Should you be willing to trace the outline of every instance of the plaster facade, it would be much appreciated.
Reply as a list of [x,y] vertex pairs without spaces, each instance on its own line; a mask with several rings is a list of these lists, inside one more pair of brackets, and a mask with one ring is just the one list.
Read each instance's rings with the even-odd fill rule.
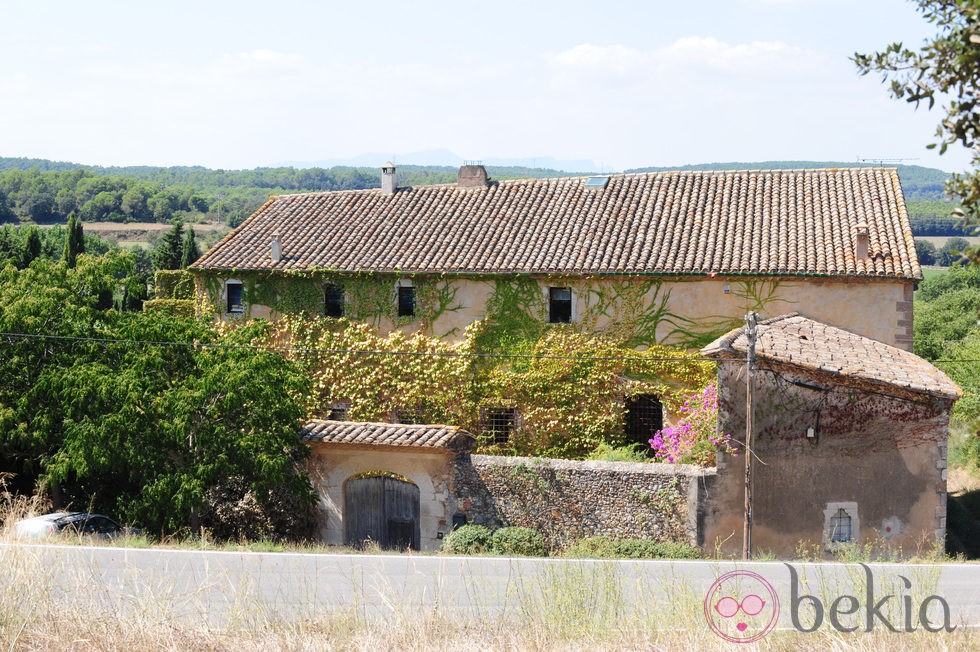
[[[853,528],[853,542],[872,542],[910,554],[941,542],[946,528],[946,441],[951,401],[909,391],[890,395],[840,384],[798,369],[760,367],[754,375],[753,540],[753,549],[791,557],[801,542],[825,551],[831,547],[830,519],[843,508]],[[744,504],[744,458],[719,454],[716,483],[712,490],[705,520],[705,547],[736,555],[741,551]],[[743,440],[746,409],[744,363],[719,362],[719,425],[736,439]]]
[[420,549],[424,551],[438,550],[451,522],[451,507],[449,499],[451,489],[453,453],[443,449],[370,446],[352,446],[343,444],[310,442],[311,455],[307,464],[310,477],[319,496],[318,538],[327,544],[344,545],[344,525],[345,483],[354,476],[375,472],[392,473],[407,479],[419,488]]
[[[578,277],[574,276],[533,277],[540,290],[537,301],[520,307],[542,322],[548,322],[548,287],[570,287],[573,292],[572,322],[585,331],[621,331],[631,340],[637,334],[648,343],[651,333],[658,343],[695,347],[741,324],[745,314],[754,309],[762,318],[792,312],[907,350],[912,350],[912,297],[914,282],[907,279],[792,277],[672,277],[627,275]],[[488,316],[488,305],[493,305],[499,279],[492,277],[432,277],[417,275],[417,284],[443,284],[451,300],[444,307],[420,306],[419,314],[434,313],[432,320],[422,317],[397,321],[391,315],[380,312],[350,316],[374,324],[383,335],[397,328],[409,332],[421,330],[449,341],[460,341],[467,326]],[[208,292],[201,272],[196,273],[198,295],[223,315],[223,297]],[[274,307],[250,302],[246,291],[246,316],[275,319],[279,314]],[[390,284],[392,307],[400,275],[380,276],[379,282]],[[321,282],[326,284],[332,278],[326,275]],[[514,278],[500,277],[500,283]]]

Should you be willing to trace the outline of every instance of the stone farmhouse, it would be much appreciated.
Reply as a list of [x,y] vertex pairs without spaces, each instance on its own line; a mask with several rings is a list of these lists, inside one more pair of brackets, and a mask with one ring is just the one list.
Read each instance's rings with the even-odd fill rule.
[[[698,350],[719,362],[720,426],[737,440],[744,438],[744,338],[738,328],[748,310],[773,319],[760,326],[760,363],[757,455],[767,458],[758,480],[757,545],[783,554],[807,538],[826,546],[880,535],[903,547],[945,530],[945,426],[958,389],[940,372],[912,354],[912,293],[921,276],[897,171],[882,168],[620,174],[574,178],[491,181],[482,165],[462,166],[455,184],[399,188],[394,164],[384,165],[379,189],[274,196],[191,266],[199,310],[224,320],[302,313],[367,322],[383,333],[399,330],[459,341],[474,322],[512,326],[561,324],[586,332],[605,332],[641,350],[655,342]],[[738,539],[742,495],[740,461],[721,455],[717,471],[669,465],[533,460],[471,454],[477,440],[453,426],[346,422],[338,415],[307,423],[300,435],[312,448],[311,472],[322,497],[321,538],[331,543],[357,544],[367,537],[391,547],[435,549],[449,529],[462,522],[526,525],[541,530],[552,544],[596,534],[678,539],[705,546]],[[633,416],[627,408],[627,428],[662,427],[663,414]]]
[[[653,341],[697,348],[735,327],[750,308],[770,317],[792,311],[909,351],[912,343],[912,292],[921,275],[899,179],[894,169],[836,169],[721,172],[668,172],[565,178],[492,181],[482,166],[462,166],[456,184],[398,188],[394,165],[383,166],[380,189],[293,194],[274,197],[191,266],[201,304],[222,318],[265,317],[300,311],[370,322],[383,331],[402,329],[455,339],[475,320],[500,321],[508,310],[545,323],[570,323],[587,331],[610,331],[640,347]],[[520,301],[501,300],[517,288]]]

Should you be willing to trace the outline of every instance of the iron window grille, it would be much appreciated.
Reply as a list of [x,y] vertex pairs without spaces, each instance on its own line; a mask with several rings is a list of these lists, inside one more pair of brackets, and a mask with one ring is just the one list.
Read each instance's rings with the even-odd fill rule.
[[852,520],[850,515],[841,507],[830,519],[830,535],[829,539],[831,543],[848,542],[852,540]]
[[393,420],[395,423],[411,425],[420,423],[418,408],[408,407],[394,409]]
[[649,442],[656,432],[663,429],[663,406],[657,395],[644,394],[626,398],[625,413],[625,433],[629,443],[642,445],[651,456],[653,452]]
[[324,298],[324,315],[328,317],[339,318],[344,316],[344,306],[345,298],[344,287],[337,285],[331,284],[326,286]]
[[416,292],[414,286],[398,286],[397,309],[399,317],[410,317],[415,316],[416,302]]
[[328,409],[327,419],[335,421],[346,421],[348,416],[349,408],[349,404],[345,403],[337,403],[330,406]]
[[491,444],[505,444],[509,442],[511,435],[517,426],[517,408],[505,407],[484,407],[481,412],[481,432],[489,439]]
[[566,287],[549,287],[549,323],[571,323],[572,313],[572,293],[570,288]]

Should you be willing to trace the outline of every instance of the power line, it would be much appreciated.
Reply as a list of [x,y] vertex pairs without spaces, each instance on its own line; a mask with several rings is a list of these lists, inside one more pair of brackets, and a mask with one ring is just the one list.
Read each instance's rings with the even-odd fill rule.
[[684,357],[590,356],[535,354],[420,351],[395,351],[348,349],[339,349],[261,345],[200,343],[68,336],[20,333],[0,333],[0,336],[10,339],[39,339],[86,342],[104,344],[125,344],[239,350],[256,350],[276,352],[285,352],[364,355],[369,356],[417,356],[462,358],[548,359],[586,361],[682,362],[706,361],[710,359],[698,356]]
[[[589,361],[667,362],[717,361],[713,359],[700,356],[680,357],[592,356],[522,353],[492,353],[436,351],[393,351],[362,349],[339,349],[248,344],[234,344],[199,342],[165,341],[113,338],[106,338],[6,332],[0,335],[8,339],[38,339],[62,341],[85,342],[112,345],[146,345],[168,347],[269,351],[275,352],[378,356],[412,356],[458,358],[507,359],[543,359]],[[969,364],[980,363],[980,359],[936,359],[931,364]],[[744,362],[733,358],[725,362]]]

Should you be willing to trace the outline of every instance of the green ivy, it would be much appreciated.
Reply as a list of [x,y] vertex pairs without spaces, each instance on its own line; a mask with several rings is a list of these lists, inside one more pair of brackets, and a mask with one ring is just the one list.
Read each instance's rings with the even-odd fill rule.
[[[277,321],[267,343],[290,348],[289,356],[298,362],[313,380],[311,393],[300,398],[310,417],[325,417],[334,403],[346,402],[351,420],[380,421],[403,420],[406,414],[416,423],[453,423],[477,435],[483,452],[551,457],[584,458],[603,443],[618,447],[627,444],[623,430],[626,396],[649,393],[659,395],[668,410],[675,410],[683,389],[702,387],[714,377],[714,366],[690,353],[656,344],[641,352],[603,335],[579,333],[568,327],[548,328],[528,349],[533,357],[477,356],[485,324],[480,321],[468,327],[461,341],[453,343],[419,332],[408,334],[396,330],[384,336],[368,324],[342,319],[287,316]],[[516,407],[520,420],[506,445],[495,444],[480,429],[480,410],[490,406]]]
[[194,277],[186,270],[157,270],[154,275],[155,297],[159,299],[175,299],[192,300],[195,292]]
[[194,317],[196,313],[195,303],[193,300],[179,299],[155,299],[143,301],[143,312],[160,312],[165,314],[189,317]]

